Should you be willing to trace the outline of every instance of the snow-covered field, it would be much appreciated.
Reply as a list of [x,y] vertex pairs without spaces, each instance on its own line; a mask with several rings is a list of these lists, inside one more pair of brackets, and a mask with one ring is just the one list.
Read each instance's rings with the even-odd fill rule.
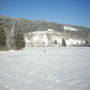
[[57,47],[52,48],[48,48],[44,47],[40,48],[32,47],[34,48],[27,48],[22,51],[17,51],[19,52],[13,51],[5,52],[0,52],[0,90],[90,90],[90,48],[82,47],[69,47],[63,48],[65,47],[61,47],[55,48]]

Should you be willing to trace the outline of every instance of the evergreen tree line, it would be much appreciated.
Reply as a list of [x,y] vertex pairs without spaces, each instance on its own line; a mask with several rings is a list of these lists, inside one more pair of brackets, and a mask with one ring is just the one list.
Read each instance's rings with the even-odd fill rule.
[[[7,43],[8,39],[7,41],[7,37],[6,32],[4,28],[4,25],[1,21],[0,23],[0,50],[6,50],[10,49],[19,50],[25,48],[25,44],[24,35],[22,29],[23,28],[21,28],[16,25],[14,25],[13,33],[11,33],[12,37],[11,39],[13,39],[8,41],[12,41],[14,42],[12,43],[8,42],[8,45],[9,43],[10,45],[9,49]],[[11,31],[12,31],[12,30],[11,29]],[[12,34],[13,34],[13,35],[12,36]]]

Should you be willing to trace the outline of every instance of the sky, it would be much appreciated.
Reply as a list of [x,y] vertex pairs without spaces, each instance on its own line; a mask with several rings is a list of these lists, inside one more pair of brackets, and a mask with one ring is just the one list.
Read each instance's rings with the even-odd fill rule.
[[17,18],[23,18],[33,20],[43,20],[51,22],[55,22],[63,24],[68,24],[80,26],[90,27],[90,0],[0,0],[0,16],[9,16]]

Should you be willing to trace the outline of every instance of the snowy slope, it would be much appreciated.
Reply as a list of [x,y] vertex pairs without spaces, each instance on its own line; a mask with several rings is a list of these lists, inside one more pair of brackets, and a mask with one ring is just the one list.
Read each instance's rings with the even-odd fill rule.
[[[81,46],[85,45],[85,40],[83,39],[77,39],[79,38],[74,39],[69,37],[69,35],[65,35],[69,38],[64,37],[66,36],[64,35],[63,37],[63,33],[59,32],[55,32],[54,29],[49,29],[45,31],[37,31],[31,32],[31,35],[30,32],[27,36],[26,34],[25,37],[26,46],[40,46],[38,47],[43,46],[51,46],[49,47],[58,46],[58,47],[62,46],[62,38],[64,38],[66,43],[66,46]],[[55,40],[57,42],[55,45]],[[73,30],[75,29],[70,29]],[[28,38],[29,37],[31,38]]]
[[76,28],[69,26],[64,25],[64,30],[74,31],[78,31]]

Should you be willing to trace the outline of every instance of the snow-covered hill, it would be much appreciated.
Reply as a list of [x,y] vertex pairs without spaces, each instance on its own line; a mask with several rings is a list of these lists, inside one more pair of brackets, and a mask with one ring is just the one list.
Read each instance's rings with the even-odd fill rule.
[[85,46],[86,42],[86,40],[82,39],[77,39],[79,38],[74,39],[74,38],[68,36],[64,36],[63,33],[59,32],[55,32],[55,30],[51,29],[49,29],[45,31],[35,31],[30,33],[30,32],[26,34],[25,35],[26,46],[39,46],[37,47],[44,46],[49,46],[53,47],[51,46],[57,47],[58,46],[59,47],[63,45],[62,39],[63,40],[64,38],[66,45],[67,46]]
[[14,44],[14,40],[13,38],[14,36],[14,32],[16,32],[19,30],[15,30],[15,25],[23,31],[25,39],[26,45],[27,46],[51,46],[49,47],[63,46],[63,39],[66,46],[90,46],[90,28],[78,26],[71,25],[61,24],[45,21],[37,21],[31,20],[21,19],[17,18],[17,19],[9,17],[1,16],[0,17],[0,21],[4,23],[4,27],[6,32],[7,42],[7,47],[12,48]]

